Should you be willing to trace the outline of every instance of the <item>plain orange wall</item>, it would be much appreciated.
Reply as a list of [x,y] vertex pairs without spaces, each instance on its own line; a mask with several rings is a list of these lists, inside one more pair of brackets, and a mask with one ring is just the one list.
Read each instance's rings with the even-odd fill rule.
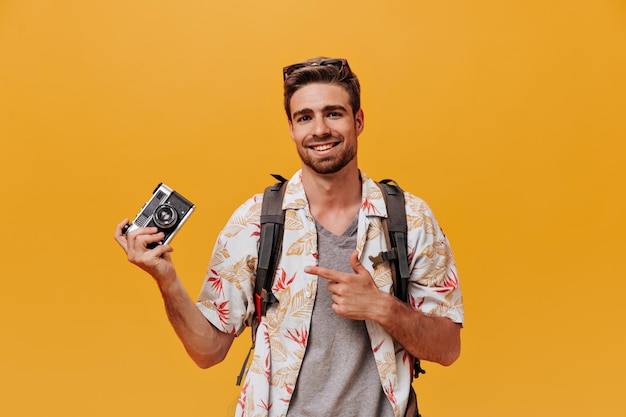
[[111,237],[117,221],[134,215],[157,182],[164,181],[196,202],[198,209],[173,243],[179,273],[194,298],[199,290],[217,233],[235,207],[271,182],[270,171],[290,175],[299,165],[281,106],[281,67],[316,55],[345,56],[362,80],[366,126],[360,142],[360,166],[374,178],[392,177],[430,203],[451,240],[460,269],[466,307],[462,357],[450,369],[426,363],[427,374],[415,382],[424,416],[623,416],[626,368],[624,327],[625,253],[626,25],[626,3],[616,0],[540,1],[314,1],[79,1],[3,0],[0,4],[0,173],[2,178],[0,313],[0,416],[230,416],[239,391],[234,382],[249,343],[248,333],[237,342],[226,362],[205,372],[194,367],[168,325],[155,284],[127,262]]

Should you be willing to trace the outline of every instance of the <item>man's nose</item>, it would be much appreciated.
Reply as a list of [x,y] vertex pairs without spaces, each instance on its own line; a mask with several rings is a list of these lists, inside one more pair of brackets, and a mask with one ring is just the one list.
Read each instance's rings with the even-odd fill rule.
[[329,135],[331,130],[325,118],[321,117],[315,119],[314,130],[314,135],[318,137],[324,137]]

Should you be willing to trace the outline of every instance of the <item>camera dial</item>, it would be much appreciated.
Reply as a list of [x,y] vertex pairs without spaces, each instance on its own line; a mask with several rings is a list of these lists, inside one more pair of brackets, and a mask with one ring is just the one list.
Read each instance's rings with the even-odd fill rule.
[[161,229],[168,229],[172,227],[177,223],[178,217],[178,212],[170,205],[165,204],[158,207],[155,211],[153,217],[154,222],[157,227]]

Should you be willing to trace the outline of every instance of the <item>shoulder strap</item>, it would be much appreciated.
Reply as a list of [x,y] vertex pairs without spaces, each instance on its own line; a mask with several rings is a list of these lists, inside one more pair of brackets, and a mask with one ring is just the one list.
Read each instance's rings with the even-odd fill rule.
[[255,284],[255,303],[257,319],[260,323],[261,317],[265,314],[268,303],[274,303],[276,299],[271,290],[279,256],[281,252],[284,228],[285,213],[282,207],[283,198],[285,190],[286,179],[280,175],[272,174],[279,182],[265,189],[262,205],[262,210],[260,220],[260,234],[257,269]]
[[385,200],[388,216],[386,223],[390,244],[390,251],[381,254],[384,260],[391,260],[395,266],[396,274],[396,279],[394,291],[397,298],[404,302],[408,302],[408,283],[410,276],[408,261],[407,242],[407,225],[405,205],[404,192],[396,182],[390,179],[385,179],[379,182]]
[[287,181],[284,177],[276,174],[270,174],[279,182],[266,188],[264,192],[260,220],[260,233],[254,300],[256,313],[252,321],[251,332],[252,342],[235,384],[239,387],[246,372],[251,353],[254,349],[257,329],[260,322],[267,309],[267,304],[277,301],[271,290],[273,282],[273,278],[282,246],[285,213],[282,209],[282,203]]
[[[388,236],[390,250],[382,253],[372,259],[374,262],[387,261],[391,261],[392,273],[394,281],[394,288],[395,296],[403,302],[408,303],[408,284],[410,276],[407,245],[408,241],[407,236],[408,231],[405,205],[404,192],[394,180],[388,179],[384,179],[379,182],[385,201],[388,215],[387,219],[383,219],[383,227]],[[413,365],[413,373],[415,378],[426,372],[421,366],[419,358],[414,358]]]

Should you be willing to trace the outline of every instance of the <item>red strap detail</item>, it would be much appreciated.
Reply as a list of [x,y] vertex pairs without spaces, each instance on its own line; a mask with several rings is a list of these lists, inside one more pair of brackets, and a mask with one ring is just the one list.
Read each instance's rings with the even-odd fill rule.
[[254,295],[255,299],[255,304],[257,317],[259,324],[261,321],[262,313],[261,306],[262,300],[260,295],[255,293]]

